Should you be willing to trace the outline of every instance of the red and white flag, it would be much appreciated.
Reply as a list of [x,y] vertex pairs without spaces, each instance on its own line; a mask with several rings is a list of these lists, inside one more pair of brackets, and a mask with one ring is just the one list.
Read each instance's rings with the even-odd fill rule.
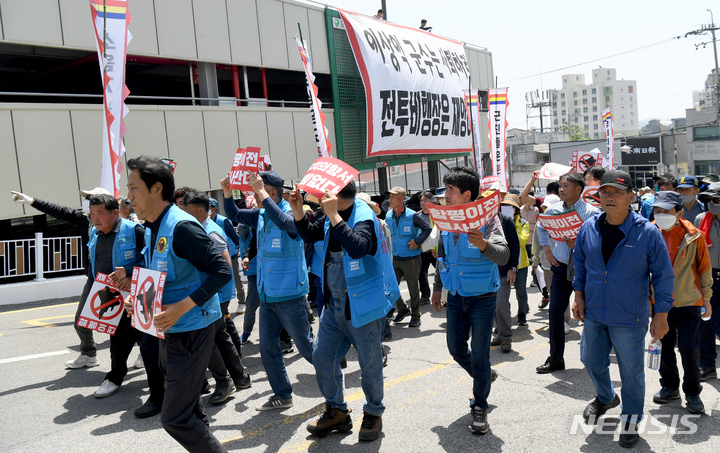
[[507,108],[509,104],[507,96],[508,88],[495,88],[488,91],[488,123],[491,153],[493,165],[493,176],[499,177],[503,192],[507,192],[509,184],[508,177],[508,167],[506,154],[507,120]]
[[332,146],[327,139],[328,131],[325,125],[325,116],[321,111],[322,103],[318,97],[318,88],[314,83],[315,77],[312,71],[312,66],[310,56],[305,42],[301,41],[297,36],[296,41],[305,69],[308,95],[311,102],[311,112],[316,143],[319,157],[329,157]]
[[128,0],[90,0],[90,5],[102,78],[104,107],[103,124],[103,148],[100,185],[116,197],[120,196],[120,177],[123,167],[120,159],[125,151],[123,140],[126,130],[124,118],[128,111],[124,101],[130,93],[125,83],[125,67],[127,46],[133,37],[127,29],[132,18],[128,11]]

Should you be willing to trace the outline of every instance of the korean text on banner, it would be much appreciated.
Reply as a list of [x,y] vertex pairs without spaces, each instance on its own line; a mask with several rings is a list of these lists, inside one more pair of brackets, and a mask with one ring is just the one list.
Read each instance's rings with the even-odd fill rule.
[[573,151],[571,164],[572,170],[577,173],[583,173],[590,168],[594,166],[602,167],[605,160],[602,152],[596,148],[591,151]]
[[431,219],[439,230],[457,233],[467,233],[471,230],[479,230],[493,217],[498,214],[500,203],[500,192],[496,190],[493,194],[473,202],[456,206],[427,205]]
[[102,273],[98,273],[92,286],[89,293],[77,322],[77,326],[112,335],[116,333],[117,327],[124,313],[124,306],[123,302],[127,294],[122,292],[109,282],[108,275]]
[[322,103],[318,97],[318,88],[314,83],[315,77],[312,71],[312,66],[310,57],[306,43],[296,36],[297,46],[304,64],[309,99],[311,103],[311,114],[314,131],[317,147],[319,157],[329,157],[332,146],[327,140],[328,131],[325,125],[325,116],[322,112]]
[[558,164],[550,162],[545,164],[541,168],[538,173],[538,178],[545,179],[553,180],[557,180],[563,175],[572,171],[572,167]]
[[499,184],[500,182],[500,178],[496,176],[487,176],[487,177],[481,179],[481,188],[483,191],[489,189],[495,184]]
[[583,222],[577,211],[572,211],[557,215],[537,214],[538,220],[548,233],[551,238],[557,241],[562,241],[564,238],[575,239],[580,228]]
[[162,332],[158,332],[154,324],[154,317],[162,311],[162,296],[166,277],[166,273],[138,267],[134,267],[131,282],[131,298],[133,309],[133,313],[131,322],[132,326],[138,330],[149,334],[159,338],[166,338]]
[[595,207],[601,207],[599,196],[599,192],[600,186],[586,186],[581,194],[580,199],[589,204]]
[[503,187],[503,191],[507,192],[508,188],[508,169],[506,152],[507,116],[507,108],[509,104],[507,94],[509,89],[505,88],[499,88],[497,89],[490,89],[488,93],[488,112],[489,144],[491,151],[491,157],[493,164],[493,176],[498,176]]
[[330,157],[324,157],[316,160],[298,185],[299,189],[303,190],[320,199],[324,196],[327,190],[336,195],[351,181],[358,176],[358,171],[346,163],[338,159]]
[[480,104],[477,92],[473,93],[468,90],[464,90],[464,94],[469,116],[469,122],[472,128],[471,132],[473,140],[474,157],[475,167],[478,174],[482,180],[483,177],[482,159],[479,120]]
[[610,107],[609,107],[602,111],[602,115],[603,123],[606,137],[607,157],[607,164],[611,170],[612,169],[615,168],[614,153],[614,138],[613,123],[611,111]]
[[126,48],[132,37],[127,28],[132,19],[128,9],[128,0],[89,0],[95,35],[103,88],[104,113],[103,118],[103,138],[100,185],[116,197],[120,196],[120,178],[123,167],[120,159],[125,151],[123,139],[126,132],[124,119],[129,111],[124,101],[130,93],[125,83]]
[[469,68],[462,43],[428,33],[413,27],[402,26],[345,11],[339,9],[365,88],[367,127],[367,157],[407,154],[457,153],[471,151],[471,134],[463,91],[468,86]]
[[240,148],[236,152],[231,170],[230,181],[230,190],[237,190],[253,192],[253,190],[247,179],[247,172],[258,173],[258,161],[260,149],[261,148],[251,147],[246,148],[248,149]]

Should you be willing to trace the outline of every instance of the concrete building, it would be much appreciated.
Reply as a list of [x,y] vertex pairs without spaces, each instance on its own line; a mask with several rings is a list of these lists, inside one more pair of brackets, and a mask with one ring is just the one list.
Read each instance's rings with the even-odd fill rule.
[[687,133],[687,142],[688,162],[690,170],[698,175],[705,175],[711,173],[716,174],[720,174],[720,128],[718,125],[718,106],[713,105],[703,107],[690,109],[686,109]]
[[564,125],[575,124],[586,131],[590,139],[601,139],[605,137],[602,119],[602,111],[609,106],[613,115],[614,133],[629,136],[638,135],[637,83],[633,80],[617,80],[615,68],[602,68],[592,69],[592,81],[586,83],[584,74],[567,74],[562,76],[562,88],[553,92],[552,99],[556,99],[555,114],[553,125],[556,129]]

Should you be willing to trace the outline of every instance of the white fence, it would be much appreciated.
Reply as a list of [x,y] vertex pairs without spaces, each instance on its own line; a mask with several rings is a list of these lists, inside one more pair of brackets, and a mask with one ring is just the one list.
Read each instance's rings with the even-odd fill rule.
[[35,275],[35,281],[43,281],[46,274],[84,269],[83,247],[79,236],[72,237],[44,238],[42,233],[36,233],[34,239],[0,241],[0,285],[5,278]]

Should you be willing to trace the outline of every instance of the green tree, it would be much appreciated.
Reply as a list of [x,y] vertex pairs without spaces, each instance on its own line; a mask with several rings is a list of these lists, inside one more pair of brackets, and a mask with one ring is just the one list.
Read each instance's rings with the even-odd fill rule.
[[559,127],[559,131],[567,133],[570,137],[570,141],[580,141],[589,140],[590,138],[588,131],[573,123],[568,124],[564,124]]

